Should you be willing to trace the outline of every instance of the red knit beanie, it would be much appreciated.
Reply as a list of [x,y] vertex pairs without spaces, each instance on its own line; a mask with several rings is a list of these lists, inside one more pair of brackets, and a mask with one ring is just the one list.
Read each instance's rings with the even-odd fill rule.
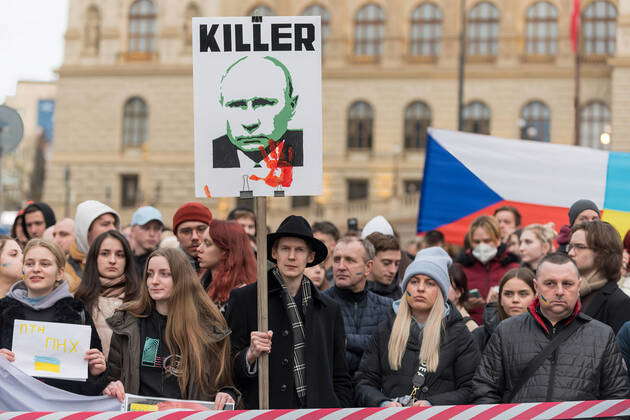
[[209,225],[212,219],[212,214],[208,208],[202,204],[197,202],[188,202],[180,207],[173,216],[173,232],[176,233],[179,225],[184,222],[193,221],[201,222]]

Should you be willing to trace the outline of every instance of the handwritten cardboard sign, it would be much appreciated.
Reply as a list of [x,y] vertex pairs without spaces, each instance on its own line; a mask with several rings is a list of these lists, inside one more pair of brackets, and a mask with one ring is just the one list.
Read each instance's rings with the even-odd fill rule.
[[20,320],[16,319],[14,323],[12,351],[16,354],[14,365],[25,373],[35,377],[44,377],[83,381],[87,380],[88,372],[88,363],[84,359],[86,351],[90,348],[91,326]]
[[320,16],[266,17],[247,17],[193,18],[193,61],[195,132],[195,191],[197,197],[231,197],[320,195],[322,190],[322,118],[321,25]]

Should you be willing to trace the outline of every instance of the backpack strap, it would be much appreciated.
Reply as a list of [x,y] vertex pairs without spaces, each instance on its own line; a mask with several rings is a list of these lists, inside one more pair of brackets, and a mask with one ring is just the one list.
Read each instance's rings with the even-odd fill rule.
[[528,363],[526,368],[519,376],[519,380],[508,394],[503,398],[504,403],[510,403],[519,391],[538,369],[547,358],[579,328],[581,324],[576,317],[570,324],[559,332],[543,350],[530,361]]

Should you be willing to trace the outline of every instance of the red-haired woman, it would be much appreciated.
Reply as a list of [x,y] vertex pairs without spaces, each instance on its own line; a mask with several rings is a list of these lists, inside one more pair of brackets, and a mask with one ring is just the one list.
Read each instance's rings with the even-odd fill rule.
[[209,227],[206,231],[201,244],[198,248],[198,256],[200,267],[208,270],[211,277],[207,291],[209,296],[216,305],[223,311],[232,290],[252,283],[256,281],[256,262],[252,248],[249,243],[249,237],[238,223],[230,221],[212,220]]

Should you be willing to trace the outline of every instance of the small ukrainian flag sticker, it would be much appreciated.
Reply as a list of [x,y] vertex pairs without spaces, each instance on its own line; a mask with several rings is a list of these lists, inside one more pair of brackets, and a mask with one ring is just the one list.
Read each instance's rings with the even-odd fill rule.
[[39,371],[59,373],[60,371],[60,363],[59,359],[51,357],[39,356],[35,356],[34,360],[35,364],[35,371]]

